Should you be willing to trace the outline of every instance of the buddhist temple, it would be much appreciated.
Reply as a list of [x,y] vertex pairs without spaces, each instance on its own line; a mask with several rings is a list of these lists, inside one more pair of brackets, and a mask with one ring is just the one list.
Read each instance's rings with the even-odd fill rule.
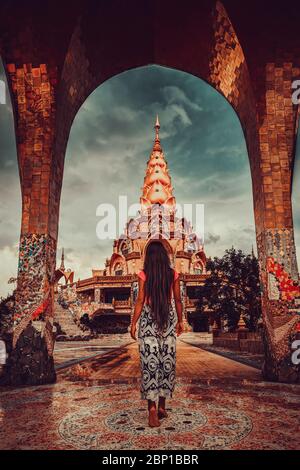
[[125,331],[128,327],[137,289],[137,272],[143,268],[144,255],[148,245],[154,239],[160,239],[169,253],[171,265],[180,273],[181,289],[186,321],[194,331],[208,331],[208,318],[197,317],[196,310],[196,289],[205,282],[207,276],[206,269],[206,257],[202,241],[193,230],[191,223],[185,219],[177,215],[176,201],[167,162],[161,145],[159,133],[160,124],[157,116],[155,127],[155,135],[154,144],[148,160],[140,198],[140,210],[136,217],[129,220],[122,235],[113,242],[112,254],[106,261],[103,269],[92,269],[92,277],[77,281],[76,286],[77,295],[80,300],[82,311],[86,313],[99,325],[99,329],[108,332]]

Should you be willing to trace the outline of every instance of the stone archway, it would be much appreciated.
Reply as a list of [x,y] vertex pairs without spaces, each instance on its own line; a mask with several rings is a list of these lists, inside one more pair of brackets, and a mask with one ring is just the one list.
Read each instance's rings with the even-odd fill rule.
[[[291,83],[300,72],[299,54],[300,42],[296,35],[297,27],[293,7],[287,8],[286,17],[272,3],[272,13],[276,22],[268,24],[268,29],[278,25],[276,18],[281,14],[281,24],[285,31],[275,48],[269,42],[272,31],[268,31],[266,21],[270,15],[270,6],[254,0],[245,18],[241,2],[226,0],[222,3],[214,0],[190,0],[188,9],[169,1],[133,1],[129,4],[121,1],[75,1],[71,12],[63,5],[58,19],[56,7],[48,7],[48,14],[42,17],[31,0],[18,7],[21,15],[11,14],[11,2],[3,1],[0,10],[4,26],[0,35],[0,46],[13,102],[22,195],[22,219],[18,281],[13,344],[14,351],[10,359],[11,383],[45,383],[55,380],[52,355],[53,291],[60,198],[65,152],[71,125],[78,109],[92,91],[107,79],[126,70],[151,63],[166,66],[190,73],[204,80],[222,94],[234,108],[241,122],[247,144],[253,184],[253,198],[263,300],[263,313],[266,335],[266,360],[263,372],[266,379],[295,382],[299,380],[299,368],[291,364],[291,343],[298,320],[294,303],[299,293],[299,281],[295,250],[291,201],[291,178],[294,162],[297,108],[291,102]],[[49,31],[49,24],[56,24],[58,34]],[[255,25],[255,36],[248,26],[252,20]]]

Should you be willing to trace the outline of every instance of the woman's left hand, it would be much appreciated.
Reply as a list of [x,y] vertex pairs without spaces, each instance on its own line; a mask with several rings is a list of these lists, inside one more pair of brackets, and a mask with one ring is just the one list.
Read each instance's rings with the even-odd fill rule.
[[132,323],[130,331],[130,336],[131,334],[132,339],[136,340],[136,323]]

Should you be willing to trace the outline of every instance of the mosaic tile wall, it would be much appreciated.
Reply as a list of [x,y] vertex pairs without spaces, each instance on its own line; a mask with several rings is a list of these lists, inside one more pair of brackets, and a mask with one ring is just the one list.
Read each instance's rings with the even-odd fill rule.
[[15,346],[21,333],[31,321],[36,320],[42,321],[43,325],[42,332],[45,336],[49,354],[51,355],[53,351],[53,347],[52,336],[48,334],[48,329],[52,330],[53,317],[52,313],[53,291],[54,273],[56,250],[56,242],[49,236],[42,234],[32,234],[27,236],[22,236],[20,241],[19,256],[18,279],[18,286],[16,298],[16,305],[14,317],[14,330],[13,345]]
[[261,278],[263,314],[265,329],[265,354],[264,373],[270,380],[291,381],[299,382],[299,366],[293,365],[291,361],[292,343],[296,337],[300,316],[300,289],[295,252],[293,230],[287,229],[269,229],[257,236]]
[[257,243],[259,255],[263,293],[263,311],[265,326],[265,343],[266,357],[264,369],[266,377],[275,380],[282,380],[299,381],[300,373],[299,368],[291,363],[291,345],[296,333],[297,326],[299,322],[300,306],[299,278],[294,237],[291,194],[292,171],[295,147],[296,131],[297,107],[293,105],[291,97],[292,91],[292,81],[300,74],[299,59],[293,60],[290,55],[278,50],[274,62],[266,64],[263,73],[264,83],[257,82],[258,96],[258,110],[257,125],[259,136],[262,197],[257,197],[254,193],[254,205],[256,212],[262,213],[262,222],[257,228]]
[[56,248],[56,241],[46,234],[22,235],[20,241],[19,258],[18,281],[14,315],[13,352],[9,358],[10,370],[10,381],[14,384],[27,384],[51,382],[55,380],[53,357],[54,342],[53,331],[54,275],[55,270]]

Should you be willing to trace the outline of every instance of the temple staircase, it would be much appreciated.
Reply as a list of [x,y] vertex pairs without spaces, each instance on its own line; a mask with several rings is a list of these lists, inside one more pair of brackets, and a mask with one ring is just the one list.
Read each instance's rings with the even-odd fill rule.
[[93,336],[90,330],[85,330],[78,325],[75,321],[73,316],[70,310],[61,306],[56,299],[54,302],[54,323],[58,324],[57,327],[57,336],[56,340],[66,341],[69,340],[77,341],[78,340],[86,340],[91,339]]

